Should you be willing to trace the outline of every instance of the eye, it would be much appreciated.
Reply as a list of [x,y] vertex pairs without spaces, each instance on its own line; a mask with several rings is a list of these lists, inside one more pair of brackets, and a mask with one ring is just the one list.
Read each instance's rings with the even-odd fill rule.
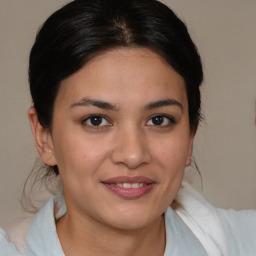
[[147,125],[152,126],[157,126],[166,127],[172,124],[175,124],[176,123],[174,118],[170,116],[162,115],[156,115],[152,117],[151,117],[147,123]]
[[82,119],[82,124],[88,126],[95,127],[99,127],[110,126],[111,124],[106,118],[100,115],[92,115],[88,117],[86,117],[83,121]]

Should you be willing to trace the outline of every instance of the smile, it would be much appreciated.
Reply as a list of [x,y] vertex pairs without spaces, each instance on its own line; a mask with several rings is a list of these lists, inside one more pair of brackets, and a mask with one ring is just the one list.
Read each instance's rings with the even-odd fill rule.
[[147,185],[144,183],[119,183],[117,184],[116,185],[116,186],[124,188],[137,188],[142,187]]
[[112,178],[101,183],[108,189],[108,190],[121,197],[125,199],[137,199],[141,197],[142,197],[150,192],[156,184],[154,181],[145,177],[129,177],[121,176],[123,177],[118,177]]

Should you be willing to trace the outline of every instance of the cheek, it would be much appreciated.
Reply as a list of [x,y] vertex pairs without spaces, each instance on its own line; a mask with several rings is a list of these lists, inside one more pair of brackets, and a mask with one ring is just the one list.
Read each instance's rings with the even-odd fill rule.
[[77,135],[77,136],[71,135],[73,136],[62,136],[59,138],[57,138],[55,146],[54,145],[56,159],[58,164],[59,169],[62,174],[67,174],[72,173],[72,175],[77,174],[82,174],[87,175],[93,172],[97,167],[102,162],[106,155],[106,150],[108,150],[104,148],[104,143],[98,143],[97,140],[85,138],[82,136]]
[[162,174],[160,178],[163,183],[163,201],[166,204],[170,204],[175,197],[180,187],[183,178],[184,172],[186,166],[187,158],[189,147],[189,140],[184,139],[185,136],[180,137],[176,136],[171,138],[163,143],[156,148],[156,160],[162,171]]
[[160,143],[155,144],[153,148],[155,153],[154,154],[159,164],[161,164],[164,169],[171,170],[175,171],[175,170],[179,171],[181,167],[182,168],[185,168],[186,164],[187,157],[189,149],[189,140],[184,140],[184,137],[173,136]]

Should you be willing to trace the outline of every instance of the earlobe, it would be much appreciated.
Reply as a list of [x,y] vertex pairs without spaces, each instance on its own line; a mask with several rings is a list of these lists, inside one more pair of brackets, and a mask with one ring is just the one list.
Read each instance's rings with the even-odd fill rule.
[[188,152],[186,162],[186,167],[187,167],[191,165],[191,161],[193,150],[193,144],[194,138],[194,134],[191,134],[189,144]]
[[57,164],[56,161],[54,154],[53,147],[52,138],[50,133],[49,130],[41,125],[38,119],[37,113],[34,107],[31,107],[28,112],[28,116],[31,128],[34,138],[37,150],[40,156],[43,163],[50,166],[53,166]]

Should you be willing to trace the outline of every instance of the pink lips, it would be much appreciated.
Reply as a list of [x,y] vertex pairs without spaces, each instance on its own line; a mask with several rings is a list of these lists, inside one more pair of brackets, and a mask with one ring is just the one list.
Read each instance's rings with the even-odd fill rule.
[[106,188],[118,195],[126,199],[136,199],[141,197],[150,192],[153,187],[156,183],[154,181],[146,177],[140,176],[133,177],[123,176],[118,176],[120,177],[116,177],[105,180],[102,183]]

